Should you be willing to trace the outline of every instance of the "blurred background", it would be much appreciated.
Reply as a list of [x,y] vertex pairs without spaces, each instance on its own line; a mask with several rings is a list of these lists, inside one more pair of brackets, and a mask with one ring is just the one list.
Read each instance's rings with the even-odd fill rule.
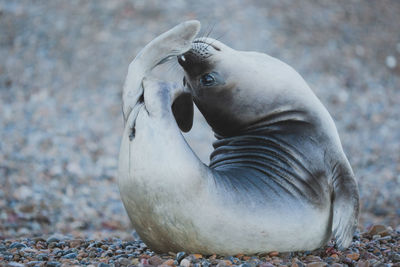
[[[121,202],[116,181],[117,160],[123,124],[121,109],[121,92],[128,65],[141,48],[159,34],[187,19],[199,19],[202,23],[202,34],[217,38],[235,49],[265,52],[290,64],[302,75],[334,117],[345,150],[359,183],[362,205],[360,228],[364,229],[373,223],[382,223],[397,228],[400,222],[400,1],[341,1],[299,1],[283,0],[261,1],[143,1],[47,1],[43,0],[27,1],[0,0],[0,238],[30,236],[57,233],[97,238],[111,236],[129,238],[132,229]],[[196,114],[195,127],[186,137],[204,162],[208,162],[213,136],[200,114]]]

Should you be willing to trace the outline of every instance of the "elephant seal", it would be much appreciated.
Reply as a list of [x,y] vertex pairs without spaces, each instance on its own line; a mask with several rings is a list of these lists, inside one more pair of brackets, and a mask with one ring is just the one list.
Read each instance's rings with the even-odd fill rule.
[[[121,196],[128,214],[138,234],[149,247],[158,252],[178,251],[230,255],[241,253],[246,254],[275,251],[283,252],[315,249],[324,245],[329,239],[333,231],[338,246],[345,249],[350,243],[358,220],[358,189],[352,170],[344,153],[332,118],[298,73],[281,61],[261,53],[236,51],[215,40],[207,38],[194,40],[189,47],[183,44],[194,37],[198,30],[193,22],[191,26],[174,28],[161,38],[171,40],[159,47],[157,41],[151,41],[152,50],[146,48],[139,55],[152,64],[143,64],[134,60],[129,69],[124,90],[131,91],[136,103],[124,93],[124,101],[130,107],[125,114],[126,124],[120,149],[118,177]],[[202,163],[186,142],[180,131],[190,131],[193,118],[193,105],[192,98],[217,136],[209,167]],[[178,55],[178,61],[185,71],[184,87],[148,78],[148,71],[165,58],[170,57],[168,46],[187,50]],[[130,72],[144,67],[149,69]],[[153,56],[160,56],[154,61]]]

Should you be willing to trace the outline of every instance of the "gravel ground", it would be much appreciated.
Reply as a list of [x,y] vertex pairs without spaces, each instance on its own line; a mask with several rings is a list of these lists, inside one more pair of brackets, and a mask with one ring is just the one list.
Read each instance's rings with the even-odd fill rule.
[[273,252],[247,256],[242,254],[230,256],[187,254],[183,252],[163,254],[156,254],[147,248],[145,244],[139,241],[124,241],[115,238],[102,240],[72,239],[56,236],[51,236],[46,239],[40,238],[0,241],[0,260],[9,266],[54,266],[89,265],[102,267],[111,266],[140,266],[144,267],[159,266],[166,267],[171,266],[196,267],[213,266],[222,267],[227,266],[258,267],[288,266],[295,267],[354,266],[360,267],[377,266],[400,266],[400,232],[377,224],[366,233],[355,233],[352,245],[346,251],[337,251],[332,243],[313,252],[308,251],[292,253],[283,253]]
[[[117,158],[123,125],[121,111],[121,90],[128,64],[142,47],[158,34],[187,19],[199,19],[203,26],[202,34],[217,38],[236,49],[261,51],[282,59],[300,72],[332,114],[336,122],[343,145],[359,182],[362,205],[360,230],[365,231],[373,224],[383,224],[399,230],[400,220],[400,124],[399,116],[400,88],[400,1],[298,1],[284,0],[262,1],[226,1],[217,5],[211,1],[47,1],[43,0],[27,1],[0,0],[0,239],[31,238],[37,236],[47,237],[55,233],[85,240],[84,244],[108,238],[132,239],[131,227],[119,197],[116,181]],[[194,129],[186,137],[204,162],[208,162],[213,136],[201,116],[197,113]],[[24,245],[37,247],[37,242],[20,239]],[[120,241],[112,240],[102,242],[119,246]],[[10,241],[0,241],[8,252]],[[392,236],[398,243],[398,233]]]

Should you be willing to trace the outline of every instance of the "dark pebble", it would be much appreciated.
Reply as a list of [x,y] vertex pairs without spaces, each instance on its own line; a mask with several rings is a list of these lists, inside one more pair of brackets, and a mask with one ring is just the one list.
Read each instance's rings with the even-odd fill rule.
[[51,243],[55,242],[59,242],[61,240],[57,237],[55,236],[51,236],[45,241],[50,244]]
[[41,261],[46,261],[50,258],[48,258],[48,254],[44,253],[39,254],[37,255],[37,259]]
[[98,264],[98,267],[112,267],[110,266],[112,265],[108,264],[102,262]]
[[41,237],[34,237],[32,240],[36,243],[40,241],[41,242],[46,242],[46,240]]
[[9,262],[7,266],[14,267],[24,267],[24,265],[20,263],[16,262]]
[[118,261],[118,263],[124,266],[127,266],[132,262],[126,258],[119,258]]
[[76,253],[70,253],[65,255],[61,258],[70,259],[74,259],[78,256],[77,255]]
[[4,245],[0,245],[0,252],[5,251],[6,251],[6,247]]
[[201,261],[201,265],[204,267],[209,267],[211,265],[210,262],[204,259],[205,260]]
[[49,261],[48,263],[47,261],[47,266],[50,267],[57,267],[61,266],[61,263],[56,261]]
[[137,248],[135,246],[129,245],[124,248],[127,250],[134,250]]
[[124,258],[129,258],[129,255],[127,254],[119,254],[121,255],[117,255],[115,258],[115,259]]
[[69,249],[64,251],[63,252],[64,256],[65,255],[69,254],[74,253],[77,251],[73,249]]
[[396,263],[400,262],[400,254],[398,253],[394,253],[393,255],[392,253],[391,260],[395,263]]
[[28,266],[39,266],[43,264],[45,262],[41,261],[31,261],[26,264]]
[[16,248],[19,249],[28,247],[24,244],[17,242],[15,242],[10,245],[10,249]]
[[185,252],[178,252],[176,256],[176,260],[179,262],[183,259],[186,254]]

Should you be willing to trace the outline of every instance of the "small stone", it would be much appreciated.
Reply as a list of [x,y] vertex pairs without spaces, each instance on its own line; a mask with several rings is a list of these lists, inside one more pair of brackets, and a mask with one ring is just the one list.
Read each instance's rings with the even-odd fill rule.
[[117,260],[119,264],[120,263],[122,265],[127,266],[131,264],[131,261],[129,259],[122,257]]
[[385,62],[386,62],[386,66],[390,69],[394,69],[397,65],[397,61],[395,57],[391,55],[389,56],[387,56]]
[[56,261],[49,261],[48,263],[47,261],[47,266],[50,267],[60,267],[61,265],[61,263]]
[[75,240],[71,240],[69,243],[69,245],[71,248],[75,248],[80,246],[82,244],[82,240],[76,239]]
[[20,255],[19,254],[15,254],[13,257],[14,262],[15,261],[19,261],[20,259]]
[[88,253],[87,253],[83,251],[79,252],[79,253],[77,257],[78,260],[80,260],[84,259],[88,257]]
[[19,249],[28,247],[24,244],[17,242],[15,242],[11,244],[9,248],[12,249],[14,248]]
[[242,259],[242,260],[246,261],[250,260],[251,257],[247,256],[243,256]]
[[381,235],[377,234],[378,235],[373,235],[372,238],[373,240],[377,240],[381,238]]
[[346,257],[351,259],[352,260],[357,261],[359,259],[360,255],[361,254],[355,253],[349,253],[351,254],[346,254]]
[[296,257],[293,261],[292,259],[292,266],[290,267],[303,267],[305,266],[303,262],[299,261]]
[[24,267],[24,264],[23,264],[16,262],[10,262],[6,265],[12,267]]
[[174,260],[173,259],[169,259],[165,261],[161,264],[164,265],[173,266],[174,264]]
[[235,257],[231,257],[230,260],[233,264],[237,265],[241,263],[240,262],[239,258]]
[[149,260],[149,264],[156,266],[160,265],[164,262],[163,261],[159,256],[152,256]]
[[232,264],[233,263],[229,260],[222,260],[225,262],[225,266],[231,266]]
[[45,263],[42,261],[29,261],[29,262],[25,264],[28,266],[36,266],[34,267],[40,266],[44,266]]
[[338,263],[335,263],[330,266],[332,267],[343,267],[343,265]]
[[356,267],[369,267],[370,265],[368,261],[363,261],[361,260],[357,262]]
[[387,235],[385,236],[384,236],[380,238],[376,239],[379,241],[388,241],[392,239],[392,236],[391,235]]
[[203,255],[201,254],[193,254],[193,255],[195,259],[199,259],[203,258]]
[[190,267],[191,263],[188,259],[184,258],[186,259],[182,259],[180,263],[180,266],[186,267]]
[[274,257],[274,260],[273,258],[272,263],[276,265],[280,265],[282,262],[282,260],[280,258]]
[[214,254],[210,256],[209,259],[210,260],[215,260],[217,256],[215,255],[217,254]]
[[52,235],[54,236],[51,236],[45,241],[50,244],[51,243],[55,242],[59,242],[60,240],[60,238],[56,236]]
[[32,240],[36,243],[40,241],[42,242],[46,242],[46,240],[39,236],[40,237],[34,237]]
[[176,260],[179,262],[183,259],[186,254],[185,252],[178,252],[176,255]]
[[98,264],[98,267],[111,267],[111,265],[110,265],[102,262]]
[[240,259],[245,255],[243,254],[238,254],[235,256],[239,259]]
[[279,254],[279,252],[277,251],[273,251],[268,254],[270,257],[278,256]]
[[[274,267],[276,266],[268,262],[265,262],[261,264],[260,263],[259,267]],[[292,267],[294,266],[292,263]]]
[[312,262],[307,264],[306,263],[306,267],[323,267],[327,266],[327,263],[323,262]]
[[132,259],[131,263],[133,264],[131,265],[136,265],[136,267],[139,263],[139,259],[138,258],[133,258],[135,259]]
[[35,246],[37,247],[35,248],[41,249],[45,249],[49,247],[51,244],[55,246],[56,246],[57,243],[53,243],[49,244],[49,246],[47,245],[46,241],[38,241]]
[[70,253],[65,255],[61,258],[68,259],[74,259],[78,256],[77,255],[76,253]]
[[377,235],[381,235],[383,233],[387,232],[389,230],[386,226],[382,225],[374,225],[369,229],[368,234],[372,236]]
[[42,253],[38,255],[37,254],[37,259],[41,261],[48,261],[49,258],[47,253]]
[[391,256],[391,260],[395,263],[396,263],[400,262],[400,253],[395,253]]
[[305,257],[305,261],[308,262],[322,262],[322,259],[320,257],[312,255],[309,255]]

